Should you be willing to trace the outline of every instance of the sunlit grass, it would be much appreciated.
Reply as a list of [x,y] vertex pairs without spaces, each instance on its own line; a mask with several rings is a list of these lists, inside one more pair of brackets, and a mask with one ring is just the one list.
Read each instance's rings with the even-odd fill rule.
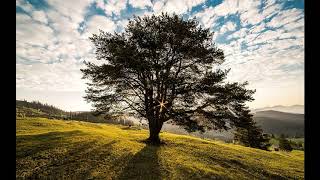
[[249,148],[238,145],[228,144],[218,141],[204,140],[190,136],[178,135],[163,132],[160,136],[166,144],[158,147],[147,145],[142,141],[148,137],[148,130],[134,130],[124,126],[73,121],[51,120],[40,118],[21,118],[16,121],[17,125],[16,132],[17,178],[27,177],[31,178],[42,177],[50,177],[54,179],[86,179],[90,178],[105,179],[207,179],[220,178],[243,179],[303,179],[304,171],[304,151],[280,152],[269,152],[257,149]]

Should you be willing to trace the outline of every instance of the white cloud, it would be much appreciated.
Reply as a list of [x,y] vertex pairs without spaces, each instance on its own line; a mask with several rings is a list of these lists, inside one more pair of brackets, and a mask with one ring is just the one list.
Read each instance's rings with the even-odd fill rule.
[[48,4],[55,10],[61,14],[63,16],[70,18],[71,22],[77,25],[83,21],[84,15],[86,11],[86,8],[94,1],[90,0],[80,0],[82,1],[74,0],[69,0],[65,1],[57,0],[47,0]]
[[304,18],[300,18],[299,20],[292,23],[288,23],[283,26],[283,28],[284,30],[289,32],[296,31],[304,32]]
[[224,34],[225,32],[232,31],[236,30],[236,26],[237,27],[235,23],[230,21],[227,22],[227,23],[223,25],[220,29],[219,34]]
[[102,9],[103,9],[106,14],[111,16],[112,14],[119,15],[120,15],[121,10],[123,10],[125,9],[127,4],[127,0],[110,0],[107,2],[106,3],[102,0],[97,0],[97,6]]
[[39,46],[51,44],[55,39],[53,32],[53,30],[49,27],[35,22],[28,16],[24,14],[17,14],[16,17],[16,42],[19,43],[26,43],[34,45],[39,45]]
[[48,20],[45,13],[42,11],[33,11],[32,14],[32,18],[37,21],[42,23],[47,24],[48,22]]
[[87,25],[86,33],[87,33],[91,34],[88,36],[91,36],[93,34],[98,34],[100,29],[104,31],[113,33],[113,32],[116,28],[116,24],[110,19],[104,16],[97,15],[92,17],[88,20]]
[[181,14],[185,13],[189,11],[195,6],[205,2],[205,0],[187,0],[183,1],[179,0],[168,0],[166,1],[158,1],[154,3],[153,7],[153,11],[157,14],[164,12],[172,13]]
[[257,0],[226,0],[216,6],[207,8],[193,15],[199,18],[202,23],[206,28],[211,27],[214,22],[220,17],[226,17],[230,15],[234,15],[239,14],[241,23],[244,26],[251,24],[256,24],[262,21],[263,20],[263,16],[259,11],[259,5],[261,5],[261,1]]
[[[302,10],[293,9],[284,11],[262,14],[264,16],[270,16],[275,15],[270,23],[259,22],[250,28],[244,27],[228,36],[226,40],[236,38],[228,44],[217,45],[224,50],[226,57],[226,62],[220,67],[227,68],[232,68],[227,79],[231,81],[249,81],[249,87],[257,90],[257,93],[253,96],[257,99],[252,103],[247,103],[251,106],[266,106],[262,104],[274,102],[274,105],[290,103],[303,103],[304,65],[304,23]],[[266,9],[273,7],[275,9],[280,9],[280,5],[278,6],[271,2]],[[268,26],[278,27],[278,29],[263,31]],[[241,48],[242,41],[248,46],[245,50]]]
[[266,1],[266,5],[264,7],[262,11],[262,15],[265,19],[270,17],[278,12],[282,9],[282,4],[277,3],[274,1]]
[[277,31],[272,30],[268,30],[264,32],[256,35],[253,40],[252,38],[251,40],[251,38],[246,40],[246,42],[248,46],[255,45],[261,43],[265,43],[271,40],[272,40],[276,39],[278,35],[279,35]]
[[262,23],[261,23],[258,25],[256,25],[250,28],[250,32],[253,33],[258,33],[264,30],[266,25],[263,21]]
[[121,19],[123,20],[117,21],[117,26],[121,28],[121,30],[122,32],[127,25],[128,25],[129,21],[130,20],[125,19]]
[[259,13],[257,8],[253,8],[255,9],[251,9],[242,13],[241,13],[240,17],[242,25],[244,25],[244,26],[249,24],[253,24],[253,25],[258,23],[262,21],[264,19],[262,15]]
[[[78,63],[85,59],[92,58],[92,46],[91,42],[80,34],[77,29],[80,23],[83,19],[86,7],[88,6],[90,1],[80,3],[74,2],[74,7],[69,7],[72,4],[66,3],[64,8],[59,2],[51,1],[49,2],[55,9],[50,9],[45,12],[41,11],[36,11],[31,7],[29,7],[31,16],[24,14],[16,13],[16,33],[17,71],[17,88],[20,87],[41,90],[48,89],[55,91],[79,90],[80,86],[83,86],[83,83],[79,82],[81,72]],[[67,14],[74,8],[81,8],[73,13]],[[33,64],[28,66],[24,63]],[[46,25],[49,20],[50,24]]]
[[160,12],[165,3],[162,1],[158,1],[154,3],[153,10],[155,12]]
[[238,12],[239,8],[239,1],[237,0],[226,0],[216,6],[212,7],[205,8],[205,9],[193,15],[194,17],[195,15],[206,28],[212,27],[212,24],[214,24],[218,18],[227,16],[232,14],[236,14]]
[[267,23],[267,26],[270,27],[277,28],[287,24],[292,23],[296,21],[304,16],[303,10],[298,9],[294,8],[292,9],[290,9],[279,12],[277,16],[273,17],[270,22]]
[[58,91],[80,91],[85,89],[84,81],[81,78],[81,73],[79,69],[84,66],[80,65],[77,65],[74,60],[70,61],[66,61],[58,63],[50,64],[40,64],[26,65],[16,64],[16,88],[22,88],[32,90],[40,90],[44,91],[46,90],[53,91],[51,90]]
[[50,26],[54,29],[56,33],[56,37],[62,42],[69,43],[75,41],[79,38],[80,38],[80,34],[78,31],[79,24],[73,21],[69,17],[63,16],[58,12],[54,10],[49,10],[47,13],[47,15],[50,21],[51,21]]
[[153,6],[150,0],[129,0],[129,4],[130,4],[135,8],[140,8],[142,9],[146,7],[147,6],[151,7]]
[[199,20],[205,28],[209,28],[213,26],[216,22],[219,16],[216,15],[213,7],[211,7],[204,9],[204,10],[197,13],[192,16],[195,17],[199,19]]
[[239,7],[240,19],[243,26],[245,26],[249,24],[253,24],[253,25],[258,23],[262,21],[264,17],[259,13],[259,6],[261,3],[261,1],[257,0],[251,0],[253,1],[248,1],[245,3],[246,2],[241,2],[241,6]]
[[23,9],[24,11],[29,12],[33,11],[34,9],[32,5],[27,1],[21,0],[16,0],[16,6],[17,6]]
[[243,28],[239,29],[238,31],[236,31],[230,35],[230,39],[233,38],[242,38],[246,36],[249,31],[247,28]]

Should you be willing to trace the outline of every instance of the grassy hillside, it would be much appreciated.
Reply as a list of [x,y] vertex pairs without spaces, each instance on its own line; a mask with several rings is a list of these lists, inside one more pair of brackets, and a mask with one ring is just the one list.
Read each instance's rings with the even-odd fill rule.
[[276,111],[270,111],[261,111],[256,113],[253,117],[257,124],[261,126],[262,129],[267,133],[271,133],[277,135],[283,134],[287,135],[291,137],[295,136],[304,137],[304,114],[297,114],[280,112]]
[[56,179],[173,179],[211,179],[218,178],[241,179],[303,179],[304,173],[304,153],[300,151],[294,151],[290,153],[282,152],[271,152],[215,141],[210,141],[188,136],[165,133],[161,133],[161,138],[167,143],[159,147],[147,145],[142,142],[148,135],[147,130],[129,129],[128,127],[112,125],[73,121],[51,120],[40,118],[17,118],[16,123],[16,175],[18,180],[24,177],[34,178],[49,177]]

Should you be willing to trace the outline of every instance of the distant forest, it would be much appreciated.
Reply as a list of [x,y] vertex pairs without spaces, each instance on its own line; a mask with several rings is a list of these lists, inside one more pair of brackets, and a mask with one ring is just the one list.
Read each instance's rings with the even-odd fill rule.
[[[26,111],[20,111],[20,113],[25,113],[24,115],[26,116],[38,115],[48,115],[64,117],[68,114],[64,111],[54,106],[39,102],[40,101],[35,101],[29,102],[25,100],[16,100],[16,108],[24,108],[25,110]],[[29,108],[29,111],[26,110],[28,110]],[[32,111],[34,112],[29,112]],[[20,114],[22,115],[24,114]]]
[[119,117],[101,116],[96,116],[91,112],[90,111],[86,112],[70,112],[64,111],[54,106],[39,102],[40,101],[35,101],[29,102],[25,100],[16,100],[16,116],[21,117],[40,117],[52,119],[58,119],[71,120],[69,119],[75,120],[91,122],[102,123],[122,124],[125,125],[133,124],[132,120],[127,120],[123,118]]

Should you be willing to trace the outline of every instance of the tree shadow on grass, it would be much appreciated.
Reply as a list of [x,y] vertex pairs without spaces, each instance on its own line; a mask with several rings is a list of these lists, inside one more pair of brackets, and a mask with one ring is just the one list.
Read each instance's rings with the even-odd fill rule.
[[161,168],[157,152],[158,152],[160,147],[155,145],[149,145],[147,144],[142,150],[137,153],[132,157],[127,157],[130,158],[130,159],[126,165],[126,166],[121,172],[116,179],[147,179],[158,180],[162,179]]
[[[16,136],[16,179],[23,179],[27,178],[36,179],[87,179],[92,177],[92,171],[98,168],[105,163],[105,160],[111,157],[112,149],[112,145],[117,142],[114,140],[107,140],[103,143],[99,142],[99,144],[95,138],[90,138],[87,133],[78,130],[74,131],[60,132],[60,131],[31,135],[20,135]],[[78,139],[75,142],[74,139]]]
[[[113,163],[110,159],[113,156],[110,156],[113,150],[112,145],[117,141],[110,141],[105,144],[101,145],[97,145],[95,141],[87,142],[86,143],[78,144],[68,151],[61,157],[50,164],[37,173],[35,174],[43,174],[47,178],[49,177],[55,179],[91,179],[94,177],[92,173],[99,169],[108,171],[109,167],[105,162]],[[107,161],[104,160],[108,159]]]
[[[161,147],[152,145],[146,145],[142,150],[135,154],[130,153],[118,154],[113,145],[119,141],[106,138],[105,142],[92,138],[87,139],[86,133],[79,131],[70,131],[68,132],[53,132],[35,135],[23,135],[17,136],[16,143],[17,143],[16,178],[21,179],[29,178],[32,179],[109,179],[161,179],[161,173],[166,171],[160,167],[157,151]],[[74,141],[72,140],[80,135],[80,141]]]
[[[232,158],[225,156],[216,156],[208,151],[193,151],[193,156],[199,159],[206,157],[207,161],[212,163],[210,164],[216,164],[226,169],[232,174],[241,173],[241,174],[245,174],[246,177],[252,179],[287,179],[281,175],[272,173],[265,170],[264,167],[258,166],[253,167],[252,165],[246,164],[242,161],[240,159]],[[207,179],[212,179],[216,178],[220,179],[224,179],[227,177],[224,177],[218,174],[208,174],[201,177]],[[179,151],[189,153],[187,152],[192,150],[193,149],[186,150],[186,146],[184,149],[180,149]]]
[[78,136],[85,135],[85,133],[79,130],[74,130],[76,131],[70,131],[62,132],[58,131],[45,133],[41,134],[31,135],[20,135],[16,136],[16,158],[18,159],[34,155],[40,152],[49,150],[55,148],[59,146],[65,146],[68,142],[65,140],[68,138]]

